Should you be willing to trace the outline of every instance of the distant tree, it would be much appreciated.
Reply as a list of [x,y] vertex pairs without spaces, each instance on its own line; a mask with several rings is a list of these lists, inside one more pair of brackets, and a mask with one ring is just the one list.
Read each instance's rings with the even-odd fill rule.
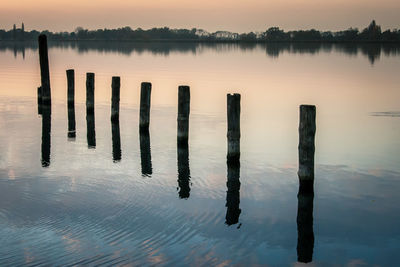
[[289,35],[284,32],[283,30],[279,29],[279,27],[270,27],[264,34],[264,39],[267,41],[288,41],[289,39]]
[[248,33],[246,33],[240,34],[239,38],[242,42],[243,41],[247,42],[256,41],[256,34],[252,32]]
[[13,40],[16,40],[16,24],[14,24],[13,27]]
[[302,31],[304,30],[290,32],[292,42],[293,41],[307,42],[310,41],[320,41],[322,40],[320,32],[314,29],[310,29],[312,30]]
[[24,23],[22,23],[21,28],[21,40],[24,40],[25,38],[25,32]]
[[335,33],[334,35],[335,37],[335,41],[356,41],[358,37],[359,32],[357,28],[350,28],[344,31],[340,31]]
[[363,30],[360,35],[360,39],[366,41],[379,41],[381,37],[381,28],[380,26],[376,24],[375,20],[373,20],[368,27]]

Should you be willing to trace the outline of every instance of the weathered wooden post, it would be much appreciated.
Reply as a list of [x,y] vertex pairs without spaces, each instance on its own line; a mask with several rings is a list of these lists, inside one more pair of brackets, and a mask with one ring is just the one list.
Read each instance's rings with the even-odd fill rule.
[[95,148],[96,146],[96,142],[95,123],[95,118],[94,113],[88,113],[86,117],[87,125],[87,138],[88,148]]
[[41,161],[42,167],[48,167],[50,166],[50,162],[51,140],[51,107],[48,105],[44,105],[42,108],[42,133],[41,154]]
[[48,52],[47,39],[46,35],[42,34],[38,36],[39,50],[39,56],[40,62],[41,76],[42,98],[42,104],[45,105],[51,105],[51,99],[50,80],[49,69]]
[[66,70],[67,80],[67,102],[68,108],[74,108],[75,90],[75,73],[73,69],[68,69],[70,70]]
[[66,71],[67,79],[67,98],[68,118],[68,138],[74,139],[76,136],[76,130],[75,111],[75,107],[74,103],[75,95],[75,74],[73,69],[70,69]]
[[90,114],[94,114],[95,97],[94,96],[94,87],[95,85],[94,80],[95,74],[93,73],[87,73],[86,78],[86,105],[87,113]]
[[112,142],[113,158],[113,162],[117,162],[121,161],[122,155],[121,147],[120,132],[119,121],[114,121],[110,124],[112,124]]
[[[241,212],[240,205],[240,161],[227,161],[227,189],[226,204],[227,210],[225,223],[228,225],[232,225],[239,222],[239,217]],[[241,226],[239,224],[238,228]]]
[[42,113],[42,87],[38,87],[37,90],[37,96],[38,110],[38,114],[41,115]]
[[299,168],[298,173],[299,181],[298,204],[297,224],[298,232],[297,252],[298,256],[298,261],[304,263],[312,262],[314,244],[313,221],[314,178],[314,161],[315,147],[316,117],[316,107],[312,105],[300,105],[299,144],[298,148],[299,154]]
[[111,121],[113,122],[117,122],[119,121],[120,99],[120,77],[112,77],[112,97],[111,116]]
[[190,90],[189,86],[179,86],[178,91],[178,107],[177,130],[177,137],[178,145],[182,144],[183,145],[187,144],[188,143],[189,131],[189,126],[190,104]]
[[149,131],[144,129],[140,131],[140,145],[141,163],[141,167],[142,175],[144,176],[148,176],[152,175],[152,166],[151,155],[150,138]]
[[240,102],[241,97],[240,94],[227,94],[227,116],[228,128],[227,132],[228,148],[227,158],[228,162],[231,161],[239,161],[240,157],[240,111],[241,111]]
[[139,124],[140,128],[140,131],[144,131],[149,128],[150,118],[150,112],[151,92],[151,83],[147,82],[142,82],[141,86],[140,107],[140,120]]
[[178,141],[177,158],[178,156],[178,176],[179,198],[184,199],[185,199],[189,198],[190,194],[190,178],[189,157],[189,153],[188,144],[182,143],[180,145]]
[[300,180],[314,180],[314,163],[315,143],[316,121],[315,123],[316,115],[316,107],[313,105],[301,105],[300,108],[299,136],[299,144],[298,148],[299,156],[299,163],[298,176]]

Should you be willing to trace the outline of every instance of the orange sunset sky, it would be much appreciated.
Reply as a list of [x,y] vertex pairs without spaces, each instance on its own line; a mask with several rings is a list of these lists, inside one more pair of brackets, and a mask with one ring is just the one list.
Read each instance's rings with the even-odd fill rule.
[[166,26],[174,28],[201,28],[209,31],[224,30],[241,32],[248,31],[263,31],[271,26],[277,26],[286,30],[315,28],[321,30],[339,30],[351,27],[365,28],[373,18],[385,29],[400,28],[400,0],[273,0],[205,0],[201,1],[181,0],[98,0],[94,1],[76,0],[2,0],[0,7],[0,28],[10,29],[14,23],[24,22],[27,30],[35,29],[39,30],[64,31],[72,31],[78,26],[91,29],[106,28],[115,28],[124,26],[148,28]]

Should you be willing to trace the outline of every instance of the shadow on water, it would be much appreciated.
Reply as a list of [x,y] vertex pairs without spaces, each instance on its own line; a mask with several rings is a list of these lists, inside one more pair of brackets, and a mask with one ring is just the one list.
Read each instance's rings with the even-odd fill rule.
[[140,147],[141,163],[141,167],[142,175],[145,176],[151,176],[152,174],[152,165],[151,156],[150,137],[149,130],[147,129],[144,129],[140,130]]
[[[238,160],[236,161],[227,161],[227,189],[226,204],[227,210],[225,223],[230,226],[239,222],[239,218],[241,211],[239,207],[240,203],[240,161]],[[237,228],[239,229],[241,225],[240,223]]]
[[[127,55],[134,53],[140,54],[149,52],[155,55],[162,55],[167,56],[172,53],[183,53],[200,54],[206,50],[210,50],[218,52],[225,52],[234,50],[249,51],[257,49],[261,49],[265,50],[267,56],[277,58],[283,53],[287,53],[294,54],[298,53],[303,54],[316,54],[322,52],[328,53],[335,52],[342,53],[349,56],[353,56],[362,55],[368,58],[371,64],[374,64],[383,54],[387,56],[400,56],[400,44],[392,43],[330,43],[308,42],[300,42],[286,43],[282,42],[270,43],[219,43],[179,42],[132,42],[100,41],[79,41],[61,42],[53,41],[48,43],[50,48],[67,49],[77,50],[78,53],[86,53],[91,51],[95,51],[103,53],[117,53]],[[36,42],[12,42],[6,41],[0,43],[0,51],[10,50],[14,52],[15,58],[20,52],[25,58],[25,49],[36,50],[38,49]]]
[[297,249],[298,261],[303,263],[307,263],[312,262],[313,254],[314,243],[313,220],[313,205],[314,195],[313,180],[300,180],[299,183],[298,201],[297,224],[298,236]]
[[111,123],[112,125],[112,148],[113,158],[113,162],[117,162],[121,161],[122,155],[121,147],[120,132],[120,128],[119,121],[115,121]]
[[87,113],[86,119],[87,125],[87,140],[88,148],[93,148],[93,150],[96,146],[96,142],[95,123],[95,118],[94,113]]
[[50,161],[51,139],[51,106],[49,106],[45,105],[41,107],[42,115],[42,134],[41,155],[41,161],[42,167],[49,167],[50,165]]
[[177,153],[178,175],[178,186],[177,190],[179,190],[178,192],[179,198],[184,199],[188,199],[190,196],[190,177],[189,156],[189,152],[188,143],[179,143],[178,141]]

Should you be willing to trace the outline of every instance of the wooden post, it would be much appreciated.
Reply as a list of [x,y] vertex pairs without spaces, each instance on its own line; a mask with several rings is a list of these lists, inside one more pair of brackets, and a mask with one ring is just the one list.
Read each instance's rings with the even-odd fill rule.
[[190,194],[190,178],[189,157],[189,153],[188,144],[181,143],[180,145],[178,142],[178,150],[177,148],[178,154],[178,184],[179,190],[178,194],[180,199],[185,199],[189,198]]
[[227,94],[227,114],[228,128],[227,132],[228,148],[227,161],[239,161],[240,157],[240,110],[241,112],[240,101],[241,97],[240,94]]
[[189,86],[179,86],[178,91],[178,107],[177,130],[177,135],[178,145],[181,144],[186,144],[188,143],[189,131],[189,125],[190,103],[190,90]]
[[[227,189],[226,203],[227,211],[225,224],[230,225],[237,224],[239,221],[239,217],[241,212],[240,205],[240,161],[227,161],[227,185],[228,191]],[[238,228],[241,226],[239,224]]]
[[313,105],[300,105],[299,140],[299,144],[298,148],[299,156],[299,167],[298,172],[299,182],[298,205],[297,223],[298,235],[297,249],[298,261],[304,263],[312,262],[314,242],[313,221],[313,208],[314,190],[313,186],[314,180],[314,164],[315,144],[316,122],[316,107]]
[[37,94],[38,110],[38,114],[41,115],[42,113],[42,87],[38,87],[37,90]]
[[86,78],[87,76],[86,83],[86,105],[87,113],[90,114],[94,114],[95,97],[94,96],[94,85],[95,87],[94,80],[95,74],[93,73],[87,73]]
[[151,83],[147,82],[143,82],[141,85],[140,107],[140,131],[145,130],[149,128],[150,118],[150,112],[151,92]]
[[50,166],[50,162],[51,140],[51,107],[45,104],[42,108],[42,133],[41,154],[41,161],[42,167],[48,167]]
[[68,109],[69,109],[74,107],[75,91],[75,74],[73,69],[70,69],[66,71],[67,79],[67,101]]
[[112,144],[113,158],[113,163],[121,161],[122,155],[121,147],[120,132],[119,121],[116,121],[112,122]]
[[112,77],[112,97],[111,116],[111,121],[113,122],[117,122],[119,121],[119,117],[120,93],[120,77]]
[[147,130],[141,130],[140,133],[140,145],[141,163],[141,167],[142,175],[145,176],[151,176],[152,174],[152,166],[151,155],[150,138],[149,131]]
[[75,107],[74,103],[75,95],[75,74],[73,69],[70,69],[66,71],[67,79],[67,98],[68,118],[68,138],[73,139],[76,137],[76,130],[75,111]]
[[51,105],[51,99],[50,80],[49,69],[48,52],[47,39],[46,35],[42,34],[38,36],[39,50],[39,56],[40,62],[41,76],[42,98],[42,104],[45,105]]
[[299,156],[299,163],[298,176],[300,180],[314,180],[314,163],[315,143],[316,121],[315,123],[316,113],[316,107],[312,105],[301,105],[300,108],[299,136],[299,144],[298,148]]

